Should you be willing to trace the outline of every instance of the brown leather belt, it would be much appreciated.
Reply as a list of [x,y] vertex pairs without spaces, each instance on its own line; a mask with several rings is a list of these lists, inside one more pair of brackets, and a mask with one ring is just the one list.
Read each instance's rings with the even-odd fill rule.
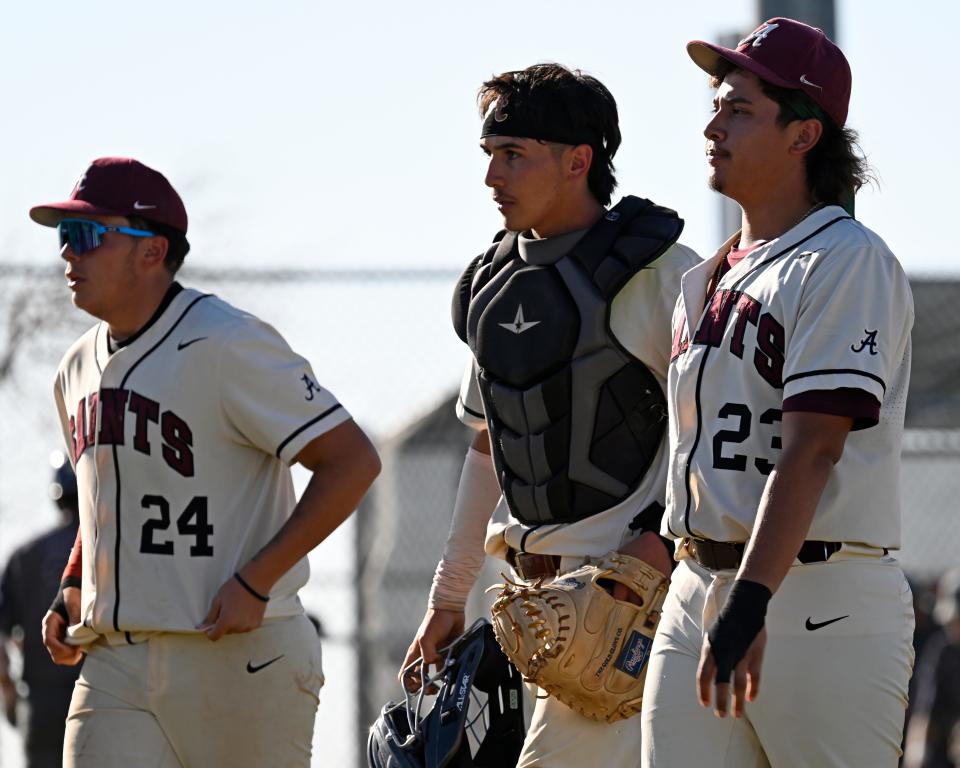
[[[686,537],[683,541],[683,546],[692,558],[702,566],[711,570],[738,569],[742,560],[745,547],[744,542],[720,542]],[[800,562],[806,564],[826,561],[843,546],[841,542],[805,541],[796,557]]]
[[551,578],[560,573],[561,563],[561,556],[519,552],[511,548],[507,552],[507,560],[522,580],[531,581],[540,578]]

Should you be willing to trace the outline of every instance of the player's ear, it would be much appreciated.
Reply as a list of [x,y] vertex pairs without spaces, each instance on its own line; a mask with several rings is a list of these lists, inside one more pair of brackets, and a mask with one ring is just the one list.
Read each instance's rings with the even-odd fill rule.
[[819,119],[810,119],[795,121],[790,124],[794,131],[793,141],[790,146],[790,153],[802,155],[810,151],[818,143],[823,133],[823,125]]
[[592,163],[593,151],[592,147],[587,144],[579,144],[568,150],[568,154],[566,168],[568,173],[571,178],[586,178]]
[[152,236],[154,237],[144,238],[141,251],[141,255],[147,265],[151,267],[163,266],[164,261],[169,248],[169,242],[164,236]]

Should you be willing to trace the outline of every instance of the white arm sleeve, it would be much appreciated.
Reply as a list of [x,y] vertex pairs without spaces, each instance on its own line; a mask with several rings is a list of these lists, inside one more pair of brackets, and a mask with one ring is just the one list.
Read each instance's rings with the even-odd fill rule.
[[428,607],[450,610],[463,610],[469,593],[475,582],[485,557],[484,544],[487,524],[495,509],[501,495],[491,456],[471,448],[467,452],[458,488],[450,529],[442,558],[437,565],[428,601]]
[[460,391],[456,405],[456,411],[458,419],[467,426],[478,430],[486,428],[486,424],[483,404],[477,379],[477,366],[475,361],[472,357],[466,367],[462,378]]

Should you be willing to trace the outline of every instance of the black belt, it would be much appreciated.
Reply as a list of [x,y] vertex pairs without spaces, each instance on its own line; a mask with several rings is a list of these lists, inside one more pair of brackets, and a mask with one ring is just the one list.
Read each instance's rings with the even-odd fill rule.
[[[703,539],[687,538],[683,540],[686,550],[694,560],[704,567],[713,570],[738,569],[742,560],[746,544],[742,542],[719,542]],[[797,554],[797,559],[802,563],[806,564],[826,561],[843,546],[841,542],[805,541]]]
[[551,555],[519,552],[509,547],[507,554],[507,562],[511,565],[522,580],[531,581],[541,578],[552,578],[560,573],[561,563],[561,557],[557,555]]

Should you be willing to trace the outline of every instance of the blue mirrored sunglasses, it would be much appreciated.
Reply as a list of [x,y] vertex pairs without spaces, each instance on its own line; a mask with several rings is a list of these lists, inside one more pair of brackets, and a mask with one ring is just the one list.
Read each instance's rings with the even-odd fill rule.
[[122,226],[108,226],[92,220],[69,218],[60,220],[57,227],[61,252],[68,242],[75,255],[80,255],[95,249],[102,244],[102,235],[108,232],[117,232],[136,237],[152,237],[155,233],[145,230]]

